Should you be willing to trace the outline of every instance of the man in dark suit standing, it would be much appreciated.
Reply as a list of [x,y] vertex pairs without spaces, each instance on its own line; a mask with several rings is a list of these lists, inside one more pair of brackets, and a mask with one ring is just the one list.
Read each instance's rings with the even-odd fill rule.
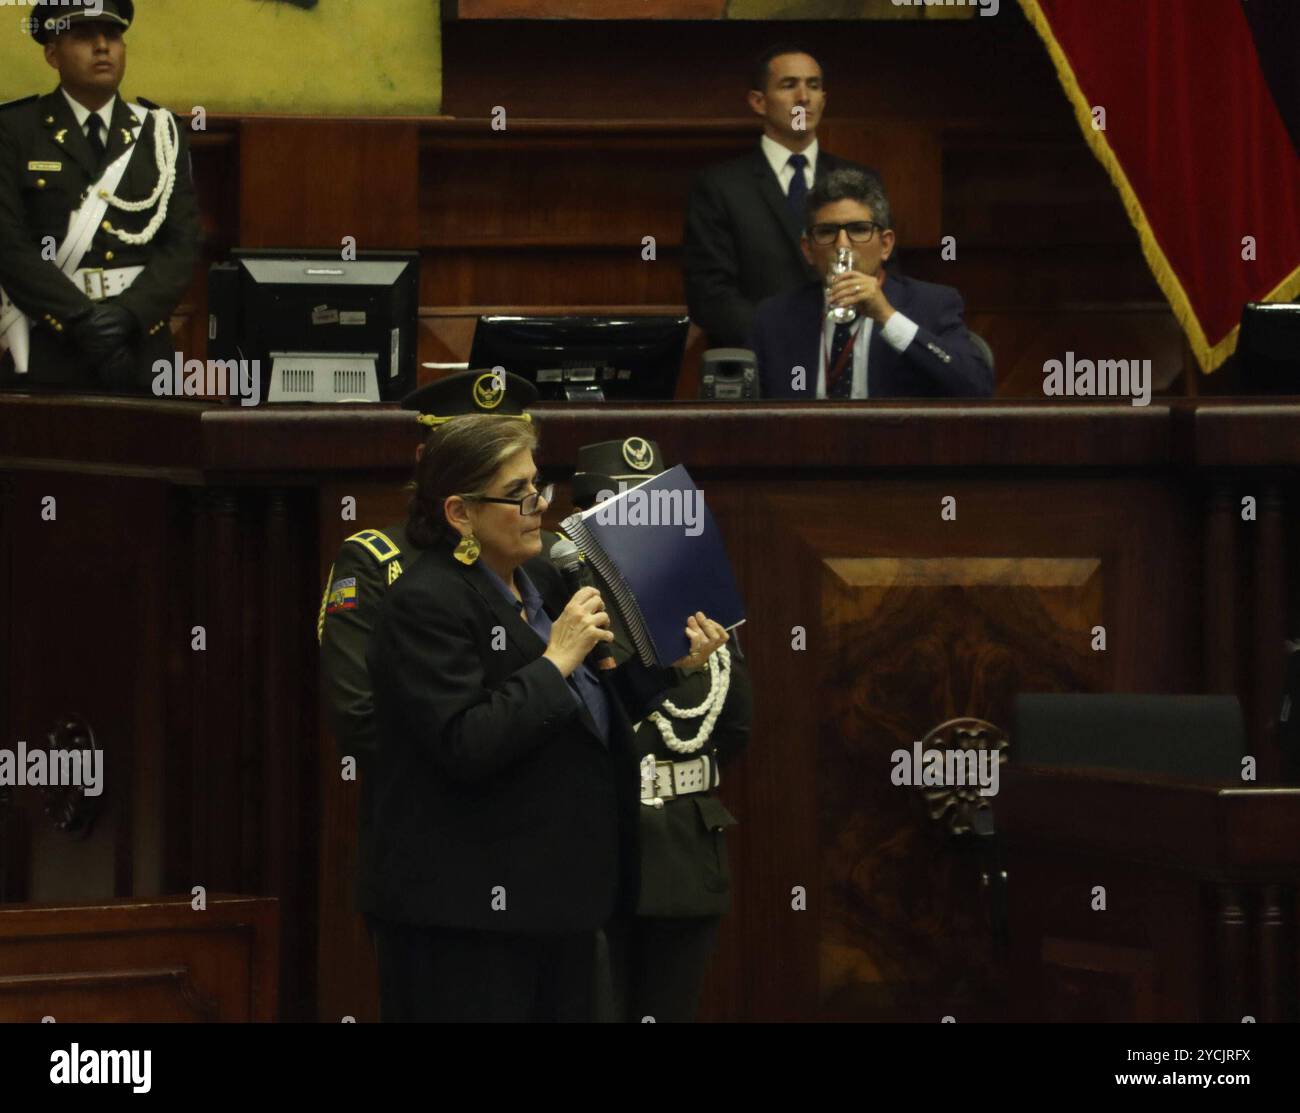
[[[767,398],[844,400],[884,397],[990,396],[993,391],[993,371],[964,325],[962,297],[954,288],[885,273],[884,264],[896,246],[888,201],[880,182],[860,172],[841,169],[821,178],[807,200],[807,226],[801,241],[802,253],[818,275],[827,275],[839,249],[848,248],[855,254],[854,268],[836,276],[828,289],[820,277],[761,303],[755,315],[748,346],[756,352],[762,395]],[[850,307],[853,319],[837,324],[828,314],[833,307]]]
[[820,149],[816,132],[826,101],[822,68],[811,54],[797,46],[777,46],[764,53],[756,62],[747,99],[751,110],[764,121],[760,144],[746,156],[707,168],[696,181],[687,206],[684,241],[685,284],[690,317],[705,330],[713,347],[743,346],[758,302],[805,282],[810,275],[799,244],[807,191],[830,170],[856,165]]
[[124,35],[134,17],[133,0],[70,1],[35,5],[27,22],[48,63],[59,72],[60,85],[53,92],[0,107],[0,380],[0,384],[30,389],[53,386],[150,392],[154,360],[174,358],[169,318],[191,280],[199,249],[199,220],[183,129],[171,114],[143,100],[129,105],[119,93],[127,62]]

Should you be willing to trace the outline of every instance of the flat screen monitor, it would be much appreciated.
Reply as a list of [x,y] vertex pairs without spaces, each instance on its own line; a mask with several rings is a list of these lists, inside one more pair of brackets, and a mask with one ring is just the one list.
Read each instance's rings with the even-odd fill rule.
[[516,316],[485,316],[478,319],[469,360],[470,368],[501,368],[535,382],[542,400],[670,400],[673,396],[684,353],[689,320],[686,316],[591,317],[587,316],[520,317]]
[[284,249],[235,249],[229,263],[215,264],[209,276],[209,354],[214,359],[259,360],[263,401],[396,401],[415,388],[420,256],[416,251],[360,252],[355,260],[342,260],[338,250]]
[[1300,303],[1248,303],[1244,306],[1236,352],[1242,374],[1242,383],[1249,391],[1264,393],[1300,394]]

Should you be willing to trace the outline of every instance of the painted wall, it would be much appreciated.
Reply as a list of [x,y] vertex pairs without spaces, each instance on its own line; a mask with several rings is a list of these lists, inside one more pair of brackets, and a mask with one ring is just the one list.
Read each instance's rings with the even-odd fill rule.
[[[949,0],[962,6],[923,6],[920,0],[752,0],[454,0],[454,18],[465,20],[528,19],[641,20],[655,19],[750,20],[965,19],[974,18],[976,0]],[[999,0],[980,0],[983,6],[992,9]],[[932,4],[940,4],[943,0],[928,0]]]
[[[439,0],[320,0],[309,10],[274,0],[136,0],[136,24],[127,32],[128,62],[123,91],[133,99],[137,94],[180,111],[200,104],[210,112],[256,112],[343,115],[432,115],[440,112],[442,71]],[[19,26],[31,9],[0,0],[0,101],[54,89],[58,74],[45,63],[42,50]]]

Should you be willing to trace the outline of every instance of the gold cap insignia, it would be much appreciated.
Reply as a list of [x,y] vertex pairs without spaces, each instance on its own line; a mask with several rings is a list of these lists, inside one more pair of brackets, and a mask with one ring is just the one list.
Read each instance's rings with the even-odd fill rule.
[[505,383],[504,374],[492,370],[477,377],[474,382],[472,390],[475,404],[478,408],[485,410],[492,410],[498,407],[505,398]]
[[622,444],[622,455],[628,466],[638,471],[647,471],[653,466],[653,450],[647,441],[640,437],[628,437]]

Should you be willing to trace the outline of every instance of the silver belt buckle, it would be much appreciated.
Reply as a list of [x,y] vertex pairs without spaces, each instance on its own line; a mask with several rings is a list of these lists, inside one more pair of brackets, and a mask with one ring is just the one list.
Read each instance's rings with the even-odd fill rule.
[[657,762],[653,755],[644,755],[639,764],[640,790],[640,801],[642,805],[663,808],[663,800],[657,793]]
[[[659,794],[659,798],[665,800],[675,799],[677,795],[676,786],[676,779],[674,773],[674,763],[670,761],[655,760],[656,774],[656,790]],[[658,789],[659,777],[659,769],[666,767],[666,787],[661,793]]]
[[[658,760],[647,754],[640,763],[641,777],[641,803],[648,806],[662,807],[665,800],[672,800],[686,794],[709,791],[716,786],[719,780],[714,762],[709,754],[684,762]],[[698,784],[683,789],[679,787],[679,771],[685,777],[684,769],[688,765],[697,770]],[[667,769],[664,789],[659,789],[659,773]]]
[[[673,770],[673,789],[676,794],[687,794],[704,790],[707,786],[706,769],[703,758],[697,758],[689,761],[675,764]],[[679,770],[684,780],[687,775],[686,766],[690,766],[697,780],[695,784],[689,784],[685,788],[679,787],[678,775]]]
[[105,300],[106,295],[104,281],[104,275],[103,268],[91,268],[83,272],[83,288],[88,298],[93,301]]

